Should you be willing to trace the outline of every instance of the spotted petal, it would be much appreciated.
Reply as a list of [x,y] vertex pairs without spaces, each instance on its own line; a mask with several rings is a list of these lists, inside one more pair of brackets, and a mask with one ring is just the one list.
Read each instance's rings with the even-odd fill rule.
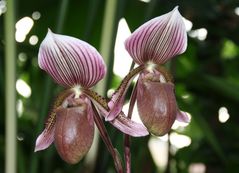
[[53,108],[48,116],[45,126],[45,128],[43,131],[37,138],[35,146],[35,152],[46,149],[47,148],[51,145],[54,140],[55,127],[56,119],[56,110],[62,105],[64,101],[70,99],[68,98],[72,98],[73,94],[73,90],[69,89],[62,92],[58,95],[54,103]]
[[144,69],[144,66],[140,66],[136,68],[129,72],[129,74],[125,77],[116,91],[112,96],[112,97],[108,103],[108,105],[110,109],[109,113],[105,118],[106,121],[111,121],[118,116],[118,115],[121,111],[124,103],[124,99],[127,91],[132,81],[137,74]]
[[[149,134],[145,126],[130,119],[126,117],[124,113],[122,112],[123,111],[119,112],[116,118],[111,121],[109,121],[112,125],[124,133],[135,137],[145,136]],[[106,118],[107,115],[109,115],[110,108],[108,106],[106,99],[97,95],[97,93],[93,91],[88,89],[84,89],[84,94],[88,95],[87,96],[97,108],[102,116]]]
[[141,26],[134,32],[132,34],[125,42],[125,47],[136,63],[140,64],[144,64],[150,61],[157,64],[163,64],[167,61],[173,57],[182,53],[186,50],[187,44],[187,36],[185,26],[183,22],[183,19],[181,15],[178,10],[178,7],[175,7],[171,12],[155,18],[149,21]]
[[85,42],[80,40],[73,37],[56,34],[53,33],[49,30],[39,49],[38,60],[39,66],[53,77],[53,78],[57,83],[66,87],[71,87],[75,85],[80,85],[84,87],[90,87],[94,85],[103,78],[106,72],[106,68],[101,56],[94,47]]

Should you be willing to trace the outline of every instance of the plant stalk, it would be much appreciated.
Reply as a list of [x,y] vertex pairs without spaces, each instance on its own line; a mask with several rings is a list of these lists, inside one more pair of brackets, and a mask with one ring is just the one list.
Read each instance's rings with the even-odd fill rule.
[[[124,144],[124,155],[125,161],[126,167],[125,165],[126,173],[130,173],[131,171],[131,159],[130,142],[130,136],[126,134],[125,133]],[[132,117],[133,109],[136,101],[137,91],[137,82],[134,88],[130,99],[130,103],[128,113],[128,115],[127,115],[130,120]]]
[[[131,159],[130,142],[130,136],[126,134],[125,133],[124,140],[124,151],[125,167],[125,171],[126,173],[130,173],[131,171]],[[128,112],[127,117],[131,119],[132,117],[133,109],[136,101],[137,89],[137,82],[134,88],[130,99],[130,103]],[[135,65],[135,63],[136,62],[132,61],[129,72],[132,71]]]
[[92,103],[92,107],[95,114],[94,119],[95,122],[97,126],[100,133],[100,135],[106,146],[108,150],[111,154],[113,158],[116,170],[119,173],[123,173],[123,169],[119,153],[118,152],[113,146],[113,145],[109,137],[108,133],[100,116],[94,105]]
[[5,172],[8,173],[16,173],[16,171],[17,163],[16,165],[17,150],[16,145],[17,147],[17,137],[16,130],[17,132],[17,127],[16,108],[15,110],[16,102],[16,92],[15,88],[16,78],[15,71],[16,73],[16,63],[15,65],[16,54],[15,31],[15,1],[13,0],[8,0],[7,3],[7,11],[4,15],[4,19],[5,41],[5,90],[6,114],[5,123],[6,121],[5,134],[6,141],[5,146],[6,146],[5,161]]

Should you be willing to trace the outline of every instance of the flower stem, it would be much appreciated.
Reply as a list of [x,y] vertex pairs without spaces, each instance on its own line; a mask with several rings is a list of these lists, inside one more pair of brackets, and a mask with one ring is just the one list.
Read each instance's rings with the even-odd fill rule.
[[122,164],[119,153],[118,153],[117,149],[114,148],[110,139],[108,133],[100,116],[94,105],[92,103],[92,107],[95,114],[94,119],[95,122],[99,130],[100,134],[100,135],[106,146],[108,150],[111,154],[113,158],[115,166],[117,173],[123,173],[123,169]]
[[[126,173],[130,173],[131,171],[131,159],[130,142],[130,136],[126,134],[125,133],[124,144],[124,154],[125,162],[126,166],[125,164]],[[130,99],[130,103],[128,113],[128,115],[127,115],[130,120],[132,117],[133,109],[135,104],[137,93],[137,82],[134,88]]]

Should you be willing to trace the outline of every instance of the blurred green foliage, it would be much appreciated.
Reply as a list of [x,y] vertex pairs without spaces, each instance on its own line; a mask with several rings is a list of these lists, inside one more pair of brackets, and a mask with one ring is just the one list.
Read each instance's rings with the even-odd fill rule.
[[[189,165],[193,163],[205,163],[207,173],[232,173],[239,172],[239,119],[238,115],[239,95],[239,17],[234,10],[239,7],[239,2],[235,0],[203,0],[199,1],[183,0],[151,0],[149,4],[138,0],[118,0],[114,30],[115,37],[119,19],[124,17],[132,31],[149,19],[171,11],[177,4],[182,15],[193,23],[192,31],[204,27],[207,31],[207,36],[204,41],[189,37],[187,51],[182,55],[172,60],[169,65],[174,76],[176,87],[176,93],[179,107],[192,115],[191,123],[181,133],[192,138],[191,145],[179,150],[175,154],[171,154],[166,172],[177,173],[188,172]],[[31,87],[32,93],[29,99],[17,94],[17,101],[21,100],[24,110],[18,118],[17,141],[18,156],[17,160],[18,166],[18,173],[38,173],[89,172],[83,161],[76,165],[68,165],[61,160],[53,146],[42,152],[34,153],[35,139],[42,129],[53,99],[61,89],[48,77],[46,73],[40,70],[37,64],[37,56],[39,46],[49,28],[56,32],[77,37],[90,43],[99,50],[104,12],[106,0],[98,0],[81,1],[73,0],[69,1],[46,0],[36,1],[22,0],[16,2],[17,21],[26,16],[31,16],[33,12],[39,11],[41,15],[40,20],[34,20],[34,26],[23,43],[17,43],[17,79],[21,78]],[[157,172],[156,166],[149,151],[147,142],[149,137],[132,139],[132,172],[142,173],[147,172]],[[4,44],[3,13],[0,17],[0,107],[0,171],[4,170],[5,132],[5,124],[4,95],[6,88],[4,88]],[[100,141],[96,164],[92,171],[99,173],[114,172],[113,163],[103,143]],[[111,127],[107,125],[114,144],[122,154],[123,136]],[[231,118],[224,124],[218,121],[218,111],[221,106],[227,107]],[[121,79],[112,73],[108,81],[108,88],[115,88]],[[31,35],[35,35],[40,39],[36,46],[30,45],[28,41]],[[112,72],[112,66],[109,66],[108,71]],[[111,63],[114,58],[112,49]]]

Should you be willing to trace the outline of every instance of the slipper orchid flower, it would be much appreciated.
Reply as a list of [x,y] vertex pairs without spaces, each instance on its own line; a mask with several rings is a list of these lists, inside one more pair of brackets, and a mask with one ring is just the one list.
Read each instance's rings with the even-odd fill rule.
[[118,116],[124,103],[124,97],[131,82],[136,75],[140,74],[131,97],[130,111],[136,100],[140,117],[143,123],[147,128],[149,132],[155,135],[160,136],[168,133],[175,119],[185,122],[189,122],[189,119],[186,113],[179,110],[175,99],[174,86],[171,75],[162,65],[177,55],[181,54],[186,50],[187,44],[187,35],[183,19],[176,6],[172,11],[168,13],[150,20],[141,26],[135,31],[132,34],[125,42],[125,48],[133,59],[139,66],[130,72],[124,79],[119,87],[113,95],[109,103],[108,104],[111,110],[105,119],[111,121]]
[[[46,123],[45,128],[36,140],[35,151],[43,150],[49,147],[54,142],[57,150],[62,159],[69,163],[73,164],[79,162],[89,150],[93,141],[94,131],[94,124],[95,122],[101,133],[105,129],[98,119],[101,119],[99,115],[106,116],[110,110],[105,99],[89,88],[93,87],[99,80],[103,78],[106,72],[106,68],[102,58],[95,48],[85,42],[75,38],[68,36],[61,35],[53,33],[49,30],[39,49],[38,60],[40,68],[46,71],[55,81],[57,83],[67,89],[58,95]],[[126,117],[121,110],[118,117],[109,122],[114,126],[121,131],[132,136],[144,136],[148,134],[147,129],[142,125],[132,121]],[[108,139],[108,146],[113,154],[117,155],[115,150],[111,146]],[[107,138],[103,132],[101,134],[102,138]],[[99,118],[97,119],[97,114]]]

